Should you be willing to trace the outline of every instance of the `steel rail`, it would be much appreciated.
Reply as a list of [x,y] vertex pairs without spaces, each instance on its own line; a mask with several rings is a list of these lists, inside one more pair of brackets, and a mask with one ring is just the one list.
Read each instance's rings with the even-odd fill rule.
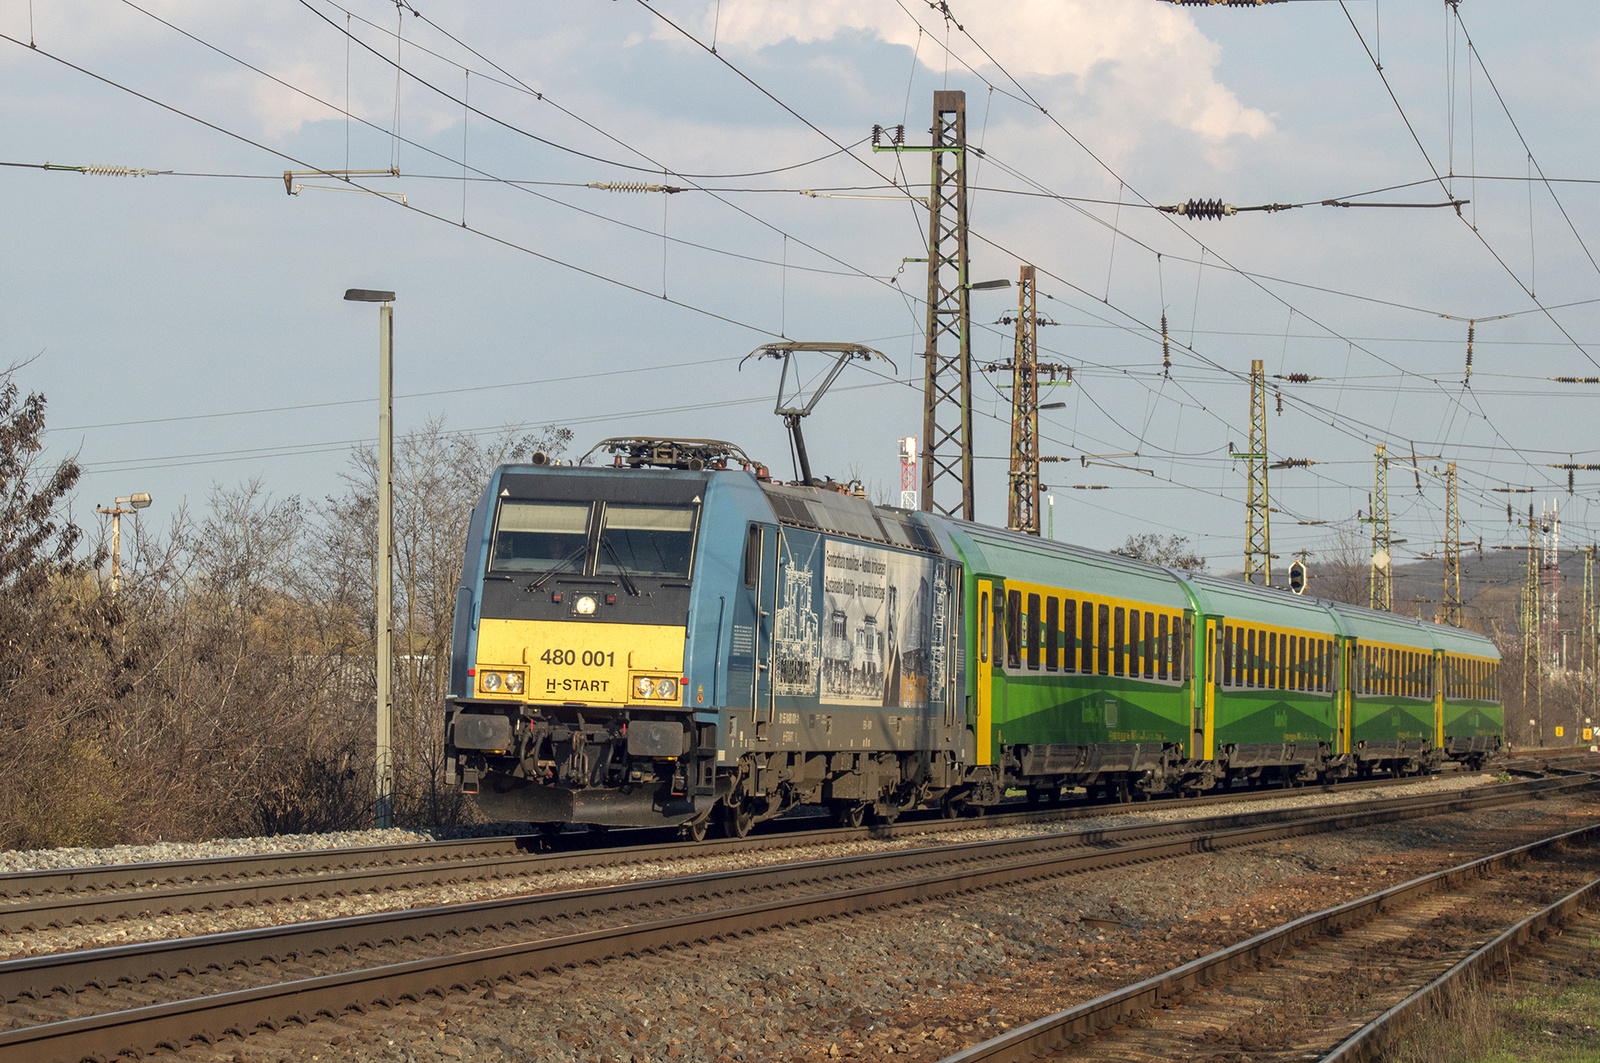
[[[247,1035],[250,1031],[393,1001],[629,955],[637,955],[845,915],[1088,870],[1255,843],[1278,838],[1513,801],[1522,796],[1502,787],[1499,794],[1439,798],[1437,809],[1415,806],[1402,810],[1368,806],[1345,813],[1106,849],[1057,853],[873,885],[560,937],[464,952],[27,1027],[0,1033],[0,1062],[56,1060],[73,1063],[86,1058],[213,1040],[221,1034]],[[1595,785],[1596,779],[1558,781],[1540,792],[1569,791]],[[315,937],[317,923],[298,928],[319,951],[338,947]],[[461,914],[444,910],[434,913],[392,913],[431,918]]]
[[331,871],[362,867],[412,865],[511,854],[523,849],[530,839],[513,836],[492,837],[325,849],[299,850],[166,861],[44,869],[0,873],[0,901],[110,889],[121,890],[269,874],[276,875]]
[[1541,910],[1521,920],[1447,970],[1432,981],[1361,1028],[1321,1058],[1320,1063],[1358,1063],[1382,1057],[1387,1040],[1407,1022],[1418,1008],[1441,999],[1451,986],[1462,979],[1491,980],[1499,969],[1509,971],[1516,955],[1532,948],[1549,929],[1560,927],[1578,916],[1582,909],[1600,906],[1600,879],[1596,879]]
[[[680,842],[618,847],[588,851],[529,852],[541,839],[517,836],[319,851],[306,851],[0,875],[0,934],[93,922],[338,897],[381,890],[399,890],[533,875],[549,869],[599,868],[660,860],[759,851],[871,839],[888,840],[930,833],[1072,820],[1167,807],[1196,808],[1239,800],[1265,800],[1310,790],[1273,790],[1184,800],[1170,807],[1166,802],[1058,807],[993,815],[958,824],[947,820],[781,834],[687,846]],[[1366,785],[1395,785],[1415,779],[1391,779]],[[4,904],[7,889],[19,899]]]
[[761,891],[831,878],[860,877],[982,860],[1017,859],[1095,847],[1111,854],[1135,852],[1129,845],[1143,840],[1215,835],[1222,831],[1269,829],[1296,823],[1353,822],[1350,817],[1364,814],[1371,822],[1392,820],[1409,812],[1420,815],[1482,807],[1486,804],[1540,796],[1563,783],[1554,780],[1486,788],[1473,794],[1416,795],[1383,801],[1227,815],[1046,834],[1030,837],[921,847],[647,881],[364,915],[0,961],[0,1001],[6,1002],[53,993],[242,963],[283,962],[313,951],[348,950],[432,936],[441,938],[621,910],[640,910],[691,899]]
[[[1531,854],[1563,844],[1600,839],[1600,824],[1593,824],[1424,876],[1356,900],[1311,914],[1160,974],[1020,1027],[942,1059],[938,1063],[1021,1063],[1083,1041],[1160,1005],[1181,992],[1220,981],[1236,970],[1269,962],[1299,944],[1359,924],[1392,907],[1475,877],[1484,877]],[[1515,937],[1525,920],[1498,938]],[[1503,951],[1483,962],[1503,961]],[[1599,885],[1599,881],[1576,893],[1583,894]]]

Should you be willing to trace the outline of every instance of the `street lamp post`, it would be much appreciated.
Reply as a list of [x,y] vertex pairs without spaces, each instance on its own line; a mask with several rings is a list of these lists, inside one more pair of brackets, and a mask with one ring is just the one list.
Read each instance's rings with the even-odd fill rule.
[[394,768],[392,746],[394,715],[392,687],[392,653],[393,631],[392,600],[393,535],[392,516],[393,398],[393,310],[394,292],[350,289],[343,295],[346,301],[379,303],[379,374],[378,533],[375,602],[377,629],[375,664],[377,690],[375,768],[375,827],[382,829],[393,826]]
[[114,595],[120,590],[120,517],[134,512],[150,505],[152,500],[148,493],[142,492],[116,498],[113,508],[98,507],[96,512],[112,516],[112,549],[111,553],[112,571],[111,586]]

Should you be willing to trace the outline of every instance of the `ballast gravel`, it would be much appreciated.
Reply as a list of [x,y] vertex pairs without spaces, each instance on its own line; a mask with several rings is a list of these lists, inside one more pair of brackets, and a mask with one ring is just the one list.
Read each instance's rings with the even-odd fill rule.
[[1070,876],[553,974],[283,1030],[186,1050],[173,1057],[203,1063],[275,1063],[282,1060],[494,1063],[691,1061],[713,1063],[903,1059],[931,1063],[1005,1030],[1154,974],[1290,919],[1515,844],[1596,820],[1600,803],[1586,795],[1432,818]]

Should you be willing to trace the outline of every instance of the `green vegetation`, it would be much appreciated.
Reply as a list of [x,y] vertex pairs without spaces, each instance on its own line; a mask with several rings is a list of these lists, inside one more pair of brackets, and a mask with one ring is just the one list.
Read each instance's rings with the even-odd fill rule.
[[1482,1063],[1600,1063],[1600,981],[1590,980],[1571,985],[1551,993],[1542,987],[1532,989],[1524,995],[1515,992],[1500,1006],[1501,1026],[1493,1051],[1481,1057]]

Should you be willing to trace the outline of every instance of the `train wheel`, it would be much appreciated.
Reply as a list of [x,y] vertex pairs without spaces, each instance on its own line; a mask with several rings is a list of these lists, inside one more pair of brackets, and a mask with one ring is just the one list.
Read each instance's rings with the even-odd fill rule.
[[940,806],[941,814],[944,819],[956,819],[961,815],[961,811],[959,807],[947,797],[941,801]]
[[693,842],[703,842],[707,836],[711,816],[705,816],[696,820],[684,823],[680,829],[680,834],[683,839]]
[[1129,783],[1124,777],[1112,784],[1115,802],[1121,804],[1130,803],[1132,799]]
[[544,822],[537,825],[539,833],[547,837],[552,837],[562,834],[565,828],[565,823],[557,822]]
[[856,828],[863,825],[865,814],[865,806],[858,803],[840,805],[835,807],[835,818],[839,826],[847,828]]
[[721,824],[723,833],[726,837],[735,839],[747,836],[754,822],[754,815],[742,800],[736,805],[724,805],[721,811]]

